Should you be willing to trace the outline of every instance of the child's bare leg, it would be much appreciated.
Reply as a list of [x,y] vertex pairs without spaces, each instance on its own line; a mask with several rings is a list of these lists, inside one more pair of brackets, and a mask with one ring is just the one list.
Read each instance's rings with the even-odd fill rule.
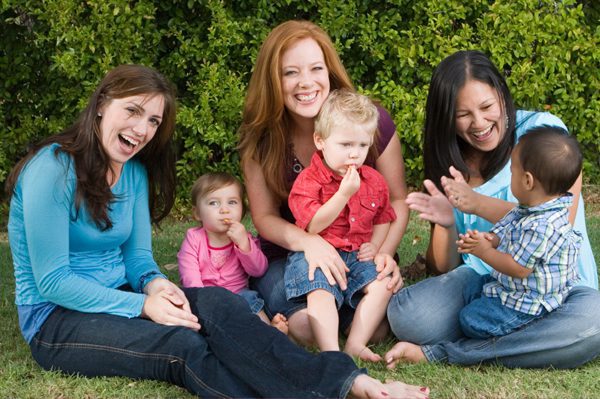
[[339,351],[338,328],[339,321],[338,317],[337,308],[334,296],[328,291],[322,289],[318,289],[307,294],[307,306],[310,324],[317,343],[321,351]]
[[395,344],[385,355],[385,360],[387,364],[387,368],[391,369],[395,367],[398,362],[406,362],[413,363],[426,362],[427,360],[420,346],[409,342],[402,342],[402,341]]
[[386,288],[390,278],[386,278],[381,280],[375,280],[367,285],[364,289],[365,294],[358,306],[354,316],[350,333],[348,337],[344,351],[352,356],[356,356],[365,361],[377,362],[382,360],[381,356],[372,352],[366,345],[385,316],[387,305],[391,297],[391,291]]
[[270,323],[270,325],[276,328],[281,332],[287,335],[288,333],[288,323],[287,318],[283,315],[279,313],[277,313],[273,318]]

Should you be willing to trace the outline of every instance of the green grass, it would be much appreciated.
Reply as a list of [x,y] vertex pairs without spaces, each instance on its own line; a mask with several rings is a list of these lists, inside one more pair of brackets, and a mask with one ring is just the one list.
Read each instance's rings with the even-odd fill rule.
[[[185,390],[165,383],[149,381],[136,381],[125,378],[86,378],[43,371],[32,358],[28,348],[20,334],[14,301],[14,280],[6,233],[0,233],[0,398],[161,398],[193,398]],[[516,370],[495,366],[479,366],[467,367],[431,364],[401,365],[391,372],[380,365],[360,365],[369,368],[370,374],[383,380],[388,379],[400,380],[409,383],[429,386],[432,390],[431,398],[592,398],[600,396],[600,358],[576,370]],[[192,223],[185,221],[170,220],[154,233],[154,247],[156,259],[170,279],[178,281],[177,271],[169,266],[176,263],[176,254],[186,229]],[[423,253],[427,244],[428,226],[412,217],[404,241],[399,251],[402,265],[411,263],[418,253]],[[586,210],[589,236],[596,253],[600,253],[600,200],[592,194]],[[376,347],[376,352],[383,353],[394,343],[390,341]]]

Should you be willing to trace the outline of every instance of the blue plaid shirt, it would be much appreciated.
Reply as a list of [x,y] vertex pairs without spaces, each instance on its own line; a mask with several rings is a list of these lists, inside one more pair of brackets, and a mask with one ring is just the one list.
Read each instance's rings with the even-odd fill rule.
[[497,250],[511,255],[518,264],[533,271],[527,278],[514,278],[494,270],[491,272],[497,281],[486,284],[483,289],[484,296],[499,297],[505,306],[527,314],[539,315],[544,307],[548,312],[558,308],[578,278],[576,264],[582,239],[580,233],[572,228],[568,219],[568,208],[572,203],[572,195],[568,193],[563,196],[533,207],[518,206],[513,209],[498,222],[491,231],[499,237],[500,241]]

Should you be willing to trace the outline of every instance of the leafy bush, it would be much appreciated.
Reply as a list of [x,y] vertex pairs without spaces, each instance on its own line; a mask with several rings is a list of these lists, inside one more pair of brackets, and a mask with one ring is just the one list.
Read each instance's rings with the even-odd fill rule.
[[600,47],[599,8],[594,1],[508,0],[500,1],[476,0],[465,2],[454,0],[371,0],[291,1],[241,0],[233,2],[218,0],[131,1],[121,0],[88,1],[74,0],[4,0],[0,8],[0,121],[0,183],[4,180],[10,168],[25,151],[28,143],[57,132],[72,122],[103,74],[120,63],[139,63],[156,67],[173,80],[178,89],[179,104],[177,140],[180,197],[186,199],[189,186],[199,174],[209,170],[225,170],[239,174],[238,156],[235,150],[245,90],[259,46],[271,28],[284,20],[299,18],[312,20],[328,31],[357,87],[380,101],[392,113],[403,145],[409,185],[418,185],[422,175],[422,130],[426,95],[433,68],[447,55],[459,49],[479,49],[487,53],[506,76],[517,104],[526,109],[548,110],[561,117],[580,141],[585,152],[585,174],[589,180],[599,178],[600,128]]

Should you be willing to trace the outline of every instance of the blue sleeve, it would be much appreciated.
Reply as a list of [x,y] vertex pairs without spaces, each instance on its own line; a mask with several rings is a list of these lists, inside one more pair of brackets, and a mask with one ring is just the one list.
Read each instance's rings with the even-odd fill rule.
[[136,194],[133,206],[133,226],[129,238],[121,247],[125,265],[126,265],[126,276],[127,280],[133,289],[138,292],[142,291],[145,285],[157,277],[167,278],[160,271],[153,257],[152,250],[152,241],[150,215],[149,208],[148,185],[146,172],[144,167],[140,164],[136,164],[136,168],[134,169],[135,187],[134,191]]
[[46,150],[30,162],[21,174],[21,184],[23,207],[23,222],[33,277],[40,294],[45,300],[67,308],[90,313],[106,313],[129,317],[138,316],[141,312],[144,300],[143,295],[106,287],[97,282],[82,277],[73,272],[70,267],[69,238],[69,226],[73,207],[75,182],[72,164],[66,154],[61,154],[62,161],[57,160],[53,150]]

